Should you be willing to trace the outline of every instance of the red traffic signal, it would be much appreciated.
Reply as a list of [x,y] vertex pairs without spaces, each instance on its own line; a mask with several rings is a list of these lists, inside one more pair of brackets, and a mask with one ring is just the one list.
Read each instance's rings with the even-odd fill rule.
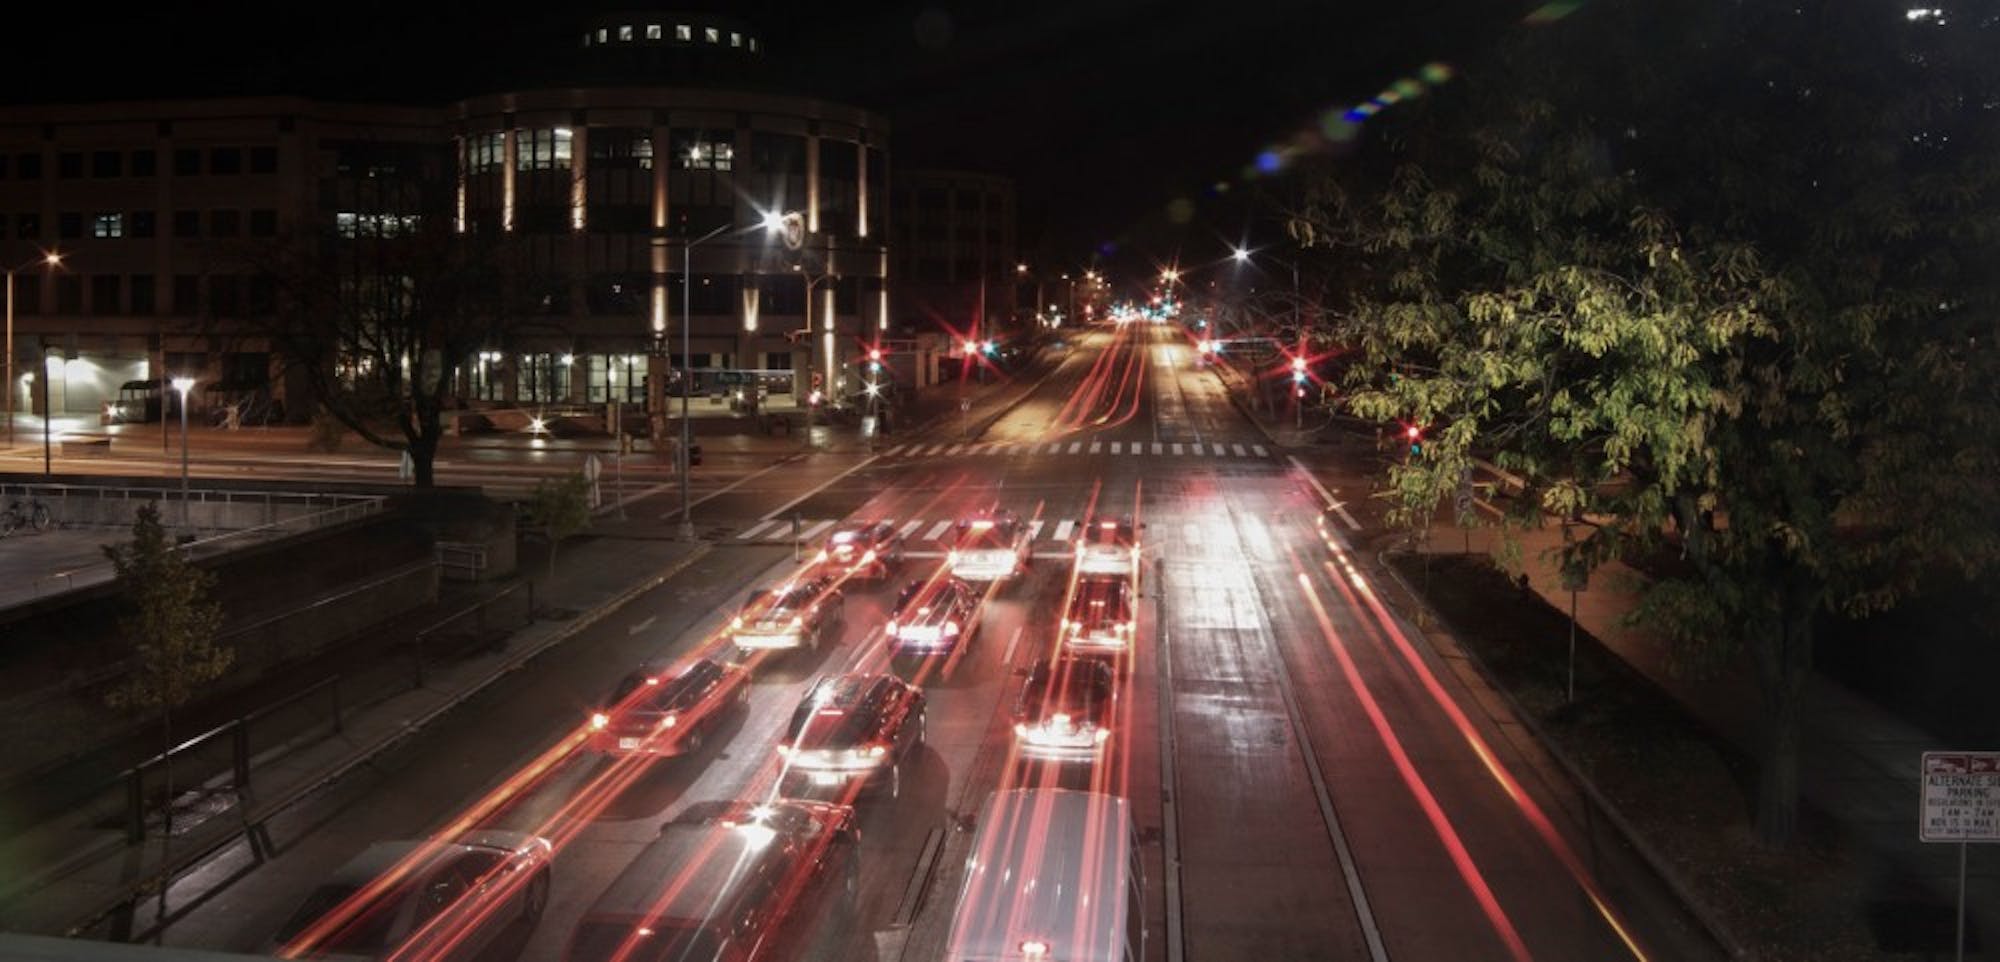
[[873,362],[881,362],[883,355],[881,348],[871,348],[869,352],[869,360]]
[[1307,368],[1307,363],[1305,359],[1301,357],[1294,357],[1291,362],[1291,366],[1294,373],[1303,374]]
[[1411,425],[1406,428],[1406,437],[1413,442],[1420,440],[1422,435],[1422,429],[1415,425]]

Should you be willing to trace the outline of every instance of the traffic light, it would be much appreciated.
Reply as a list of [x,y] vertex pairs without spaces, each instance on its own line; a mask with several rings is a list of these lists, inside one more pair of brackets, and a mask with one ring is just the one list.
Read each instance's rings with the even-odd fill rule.
[[1416,425],[1410,425],[1406,427],[1405,434],[1410,446],[1410,454],[1415,455],[1421,454],[1422,446],[1422,429]]
[[1302,357],[1294,357],[1291,362],[1292,378],[1295,383],[1303,384],[1307,378],[1307,361]]
[[997,346],[994,340],[989,339],[985,341],[983,347],[984,353],[990,356],[996,353]]
[[869,371],[872,373],[879,373],[882,368],[882,363],[883,351],[879,348],[871,348],[868,355],[869,363]]
[[973,354],[978,352],[978,342],[969,339],[963,342],[963,350],[965,354]]

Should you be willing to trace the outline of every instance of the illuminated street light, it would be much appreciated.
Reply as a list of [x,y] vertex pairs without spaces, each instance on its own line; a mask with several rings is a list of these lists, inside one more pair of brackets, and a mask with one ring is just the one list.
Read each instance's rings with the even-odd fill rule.
[[[10,448],[15,442],[15,408],[14,399],[17,388],[14,379],[14,316],[15,312],[14,277],[17,272],[33,266],[48,268],[60,267],[62,256],[59,252],[49,251],[38,257],[15,267],[5,269],[6,282],[5,301],[5,385],[6,395],[7,441]],[[46,371],[42,371],[37,377],[46,377]]]
[[188,395],[196,383],[195,378],[182,376],[172,378],[171,385],[180,395],[181,432],[182,436],[182,470],[181,474],[182,512],[182,528],[184,532],[191,534],[190,515],[188,421]]

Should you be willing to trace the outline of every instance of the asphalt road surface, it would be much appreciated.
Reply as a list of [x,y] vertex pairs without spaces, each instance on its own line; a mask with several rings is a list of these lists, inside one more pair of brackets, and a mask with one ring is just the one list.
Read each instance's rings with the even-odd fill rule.
[[[840,519],[888,520],[910,537],[906,576],[922,576],[945,562],[940,523],[998,504],[1033,520],[1035,561],[1026,577],[989,594],[976,643],[948,675],[926,674],[927,739],[907,764],[897,796],[860,799],[860,883],[852,900],[803,921],[809,959],[940,959],[981,801],[1000,786],[1055,784],[1113,792],[1130,798],[1143,851],[1147,959],[1605,960],[1717,958],[1687,914],[1591,814],[1504,707],[1453,654],[1410,628],[1369,556],[1350,547],[1367,539],[1366,464],[1346,449],[1317,449],[1296,461],[1240,414],[1173,328],[1093,329],[1028,397],[976,438],[952,422],[874,455],[808,454],[704,500],[700,522],[720,549],[273,825],[279,856],[257,868],[236,851],[180,883],[176,901],[202,898],[165,932],[168,944],[257,951],[312,886],[370,841],[428,836],[462,824],[534,830],[558,838],[552,898],[541,923],[505,937],[490,958],[559,959],[579,915],[664,824],[698,801],[768,796],[778,763],[774,741],[805,686],[819,673],[880,664],[889,587],[851,585],[838,644],[759,663],[749,699],[695,755],[650,764],[618,792],[597,788],[612,762],[574,747],[584,720],[622,674],[646,658],[685,654],[711,642],[749,589],[797,571],[789,538]],[[1090,514],[1133,515],[1145,527],[1135,660],[1120,686],[1112,750],[1093,767],[1010,764],[1011,707],[1021,668],[1048,649],[1068,577],[1074,526]],[[1315,525],[1329,496],[1341,498],[1358,521],[1324,540]],[[634,519],[671,516],[674,492],[632,506]]]

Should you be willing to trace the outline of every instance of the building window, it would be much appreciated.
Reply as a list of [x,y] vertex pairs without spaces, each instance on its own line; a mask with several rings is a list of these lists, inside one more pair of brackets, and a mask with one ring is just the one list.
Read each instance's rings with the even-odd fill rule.
[[133,177],[150,177],[156,174],[156,153],[151,149],[131,151],[130,160],[130,172]]
[[674,164],[678,169],[727,171],[733,169],[733,151],[732,132],[725,130],[696,131],[692,130],[675,130],[674,135]]
[[156,219],[155,212],[150,210],[132,211],[129,215],[130,236],[134,238],[151,238],[155,236],[156,226]]
[[95,213],[92,218],[92,237],[100,239],[115,239],[124,237],[124,215],[120,213]]
[[266,275],[255,275],[248,278],[248,310],[254,316],[267,316],[276,312],[276,279]]
[[210,211],[210,236],[222,238],[230,238],[238,236],[240,229],[241,215],[239,211],[231,209],[221,209]]
[[707,43],[714,44],[719,44],[721,32],[717,27],[705,27],[703,31],[704,39]]
[[742,34],[735,32],[730,32],[730,45],[734,48],[740,48],[742,45]]
[[118,275],[94,275],[91,279],[91,310],[94,314],[105,315],[114,315],[120,313],[122,277]]
[[148,316],[155,314],[157,309],[154,276],[143,275],[132,275],[129,281],[130,313],[135,315]]
[[81,178],[83,171],[83,154],[79,152],[61,152],[58,157],[58,165],[59,177],[63,179]]
[[71,315],[83,314],[83,277],[76,275],[68,274],[56,276],[57,306],[57,313]]
[[662,25],[658,24],[647,24],[645,30],[645,39],[651,41],[657,41],[662,39]]
[[210,275],[209,280],[209,310],[215,317],[234,317],[240,313],[240,279],[233,275]]
[[608,28],[599,28],[596,32],[596,39],[599,44],[603,44],[608,42]]
[[193,210],[178,210],[174,212],[173,225],[173,235],[178,238],[191,238],[200,236],[200,212]]
[[21,154],[16,157],[15,172],[17,179],[40,179],[42,172],[42,158],[40,154]]
[[420,226],[421,217],[414,214],[364,213],[345,211],[335,214],[336,233],[341,237],[350,239],[364,237],[393,237],[414,234]]
[[622,42],[631,42],[634,38],[634,28],[630,25],[622,25],[618,27],[618,39]]
[[242,173],[242,151],[237,147],[217,147],[211,149],[209,159],[209,172],[213,175],[235,175]]
[[268,209],[251,211],[249,219],[249,234],[253,237],[271,237],[277,234],[277,211]]
[[118,151],[95,151],[92,155],[92,176],[96,178],[115,178],[123,175],[123,154]]
[[593,128],[589,137],[590,170],[609,169],[651,169],[653,156],[651,137],[630,128],[608,128]]
[[757,52],[758,47],[758,43],[756,38],[753,36],[748,39],[748,50],[751,52]]
[[175,275],[174,280],[172,302],[172,311],[175,315],[190,316],[198,314],[200,310],[199,299],[199,277],[195,275]]
[[524,130],[517,132],[516,148],[517,154],[517,169],[525,170],[570,169],[572,159],[572,131],[568,128],[559,127]]
[[257,146],[249,149],[249,169],[252,174],[266,174],[275,173],[277,168],[277,148],[273,146]]
[[467,143],[467,171],[474,174],[498,169],[504,164],[505,154],[505,133],[496,132],[473,136]]
[[38,239],[41,235],[39,213],[28,212],[19,214],[16,219],[16,237],[20,239]]
[[193,148],[177,148],[174,152],[174,175],[179,176],[198,176],[201,172],[201,153],[199,149]]
[[58,236],[63,239],[76,239],[81,237],[83,232],[82,214],[75,212],[60,212],[59,217],[59,225]]
[[8,155],[0,154],[0,179],[4,179],[7,175],[8,159]]
[[679,41],[688,42],[692,42],[692,29],[690,25],[680,24],[675,27],[675,39]]

